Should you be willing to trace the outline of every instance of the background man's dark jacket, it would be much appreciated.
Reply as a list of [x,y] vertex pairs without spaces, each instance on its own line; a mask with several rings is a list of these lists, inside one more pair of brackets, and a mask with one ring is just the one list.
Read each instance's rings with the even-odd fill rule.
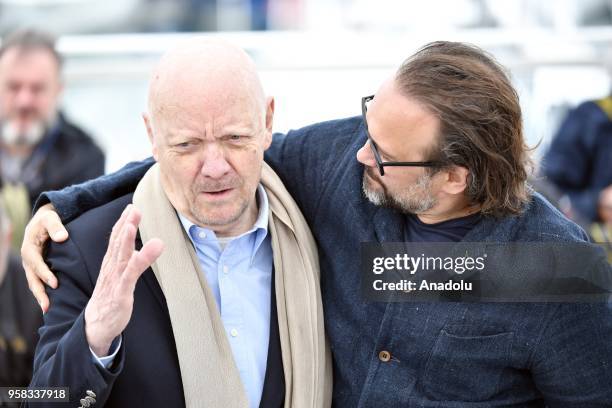
[[[74,124],[68,121],[63,115],[59,115],[56,131],[45,136],[52,138],[47,153],[38,173],[37,179],[27,183],[28,189],[32,204],[43,191],[50,190],[56,190],[104,175],[105,155],[88,134]],[[47,143],[44,138],[40,144]]]
[[0,387],[26,387],[31,380],[34,351],[38,340],[38,329],[42,322],[42,312],[29,290],[24,271],[22,267],[20,258],[11,254],[8,261],[6,274],[0,282]]
[[[399,213],[372,205],[361,194],[363,168],[354,157],[366,140],[361,117],[317,124],[275,137],[272,146],[266,154],[266,160],[278,173],[302,210],[319,245],[321,278],[326,326],[333,354],[334,384],[333,403],[339,407],[545,407],[612,407],[612,315],[608,304],[460,303],[367,303],[361,295],[360,242],[391,242],[403,240],[404,217]],[[464,241],[509,242],[584,242],[586,234],[563,216],[539,195],[535,195],[521,216],[497,220],[485,217],[465,236]],[[151,164],[150,160],[129,165],[123,171],[60,193],[49,193],[41,202],[51,199],[65,221],[76,214],[134,189],[137,181]]]
[[[569,112],[551,143],[549,150],[544,157],[542,165],[544,174],[562,193],[567,194],[578,217],[583,217],[588,223],[598,219],[597,210],[600,191],[612,184],[612,96],[603,100],[585,102]],[[601,107],[608,107],[607,111]]]

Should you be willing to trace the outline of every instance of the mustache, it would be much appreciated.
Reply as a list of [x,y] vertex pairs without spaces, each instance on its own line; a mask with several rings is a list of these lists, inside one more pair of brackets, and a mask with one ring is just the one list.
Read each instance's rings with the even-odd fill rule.
[[19,119],[34,119],[41,122],[46,126],[50,126],[55,120],[57,116],[59,111],[55,108],[50,111],[51,112],[46,113],[38,108],[36,107],[27,106],[23,107],[18,107],[12,110],[2,112],[2,116],[3,120],[8,121],[13,121]]
[[366,167],[364,170],[365,174],[368,178],[381,184],[382,184],[380,180],[378,171],[370,167]]
[[235,176],[231,176],[227,178],[222,180],[200,180],[195,182],[192,189],[196,192],[217,192],[221,191],[240,187],[243,184],[240,178]]
[[17,109],[16,113],[20,116],[35,116],[39,115],[39,113],[37,109],[31,108],[19,108],[21,109]]

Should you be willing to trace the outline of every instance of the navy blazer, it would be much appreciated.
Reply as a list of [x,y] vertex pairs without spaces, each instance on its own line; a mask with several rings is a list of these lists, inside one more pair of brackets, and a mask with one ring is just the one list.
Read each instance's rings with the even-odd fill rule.
[[39,194],[46,190],[62,188],[77,183],[98,177],[104,174],[105,162],[104,154],[91,137],[83,130],[70,121],[60,112],[57,123],[52,132],[48,132],[38,145],[32,157],[39,154],[43,155],[42,161],[35,171],[36,176],[25,181],[32,204]]
[[[70,237],[64,244],[50,244],[46,258],[52,271],[56,273],[60,284],[56,290],[48,289],[51,309],[45,314],[35,358],[31,387],[69,386],[71,404],[58,404],[73,407],[91,391],[95,394],[96,404],[92,407],[180,407],[185,405],[179,364],[169,314],[164,296],[151,268],[146,270],[136,284],[132,316],[122,335],[122,345],[109,370],[93,362],[85,335],[84,322],[84,309],[93,291],[106,250],[112,228],[126,206],[132,202],[132,194],[128,194],[84,214],[67,225]],[[260,407],[280,408],[284,400],[284,380],[274,292],[271,294],[271,327],[267,368]],[[136,249],[143,247],[137,236]],[[36,407],[56,405],[35,403]]]
[[[321,269],[321,284],[327,332],[333,355],[334,381],[333,404],[339,407],[563,407],[589,407],[612,406],[612,316],[608,304],[532,303],[396,303],[368,302],[361,296],[360,242],[397,242],[403,240],[404,216],[392,210],[374,206],[361,193],[363,167],[354,157],[366,140],[362,118],[356,117],[317,124],[276,136],[264,158],[278,173],[304,213],[318,243]],[[498,220],[485,217],[465,236],[464,241],[511,242],[582,242],[587,239],[585,232],[564,217],[537,193],[521,215]],[[118,194],[133,190],[138,180],[153,162],[149,160],[129,165],[117,173],[89,183],[45,195],[41,202],[51,201],[65,220],[84,210],[107,201]]]

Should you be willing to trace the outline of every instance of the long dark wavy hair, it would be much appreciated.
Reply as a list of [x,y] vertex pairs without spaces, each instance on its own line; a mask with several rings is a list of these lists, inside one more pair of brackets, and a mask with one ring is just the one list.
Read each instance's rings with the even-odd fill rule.
[[[519,97],[503,67],[491,56],[476,46],[464,43],[439,41],[428,44],[402,63],[396,74],[396,84],[406,97],[413,98],[440,119],[440,132],[437,145],[431,150],[429,160],[439,160],[447,166],[462,166],[469,170],[468,183],[466,194],[471,201],[480,205],[482,214],[498,217],[520,214],[529,198],[531,190],[527,183],[527,179],[533,168],[529,148],[524,141]],[[441,168],[430,170],[436,172]]]

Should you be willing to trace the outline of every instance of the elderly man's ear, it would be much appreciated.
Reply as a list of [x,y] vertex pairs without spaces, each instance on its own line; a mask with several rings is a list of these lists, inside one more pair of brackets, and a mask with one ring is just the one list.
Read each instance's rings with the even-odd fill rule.
[[266,126],[264,146],[264,150],[268,149],[271,143],[272,139],[272,135],[273,121],[275,102],[273,97],[266,97]]
[[154,136],[150,117],[147,113],[143,113],[142,115],[147,132],[147,134],[151,143],[152,149],[152,154],[155,160],[158,161],[158,147]]

